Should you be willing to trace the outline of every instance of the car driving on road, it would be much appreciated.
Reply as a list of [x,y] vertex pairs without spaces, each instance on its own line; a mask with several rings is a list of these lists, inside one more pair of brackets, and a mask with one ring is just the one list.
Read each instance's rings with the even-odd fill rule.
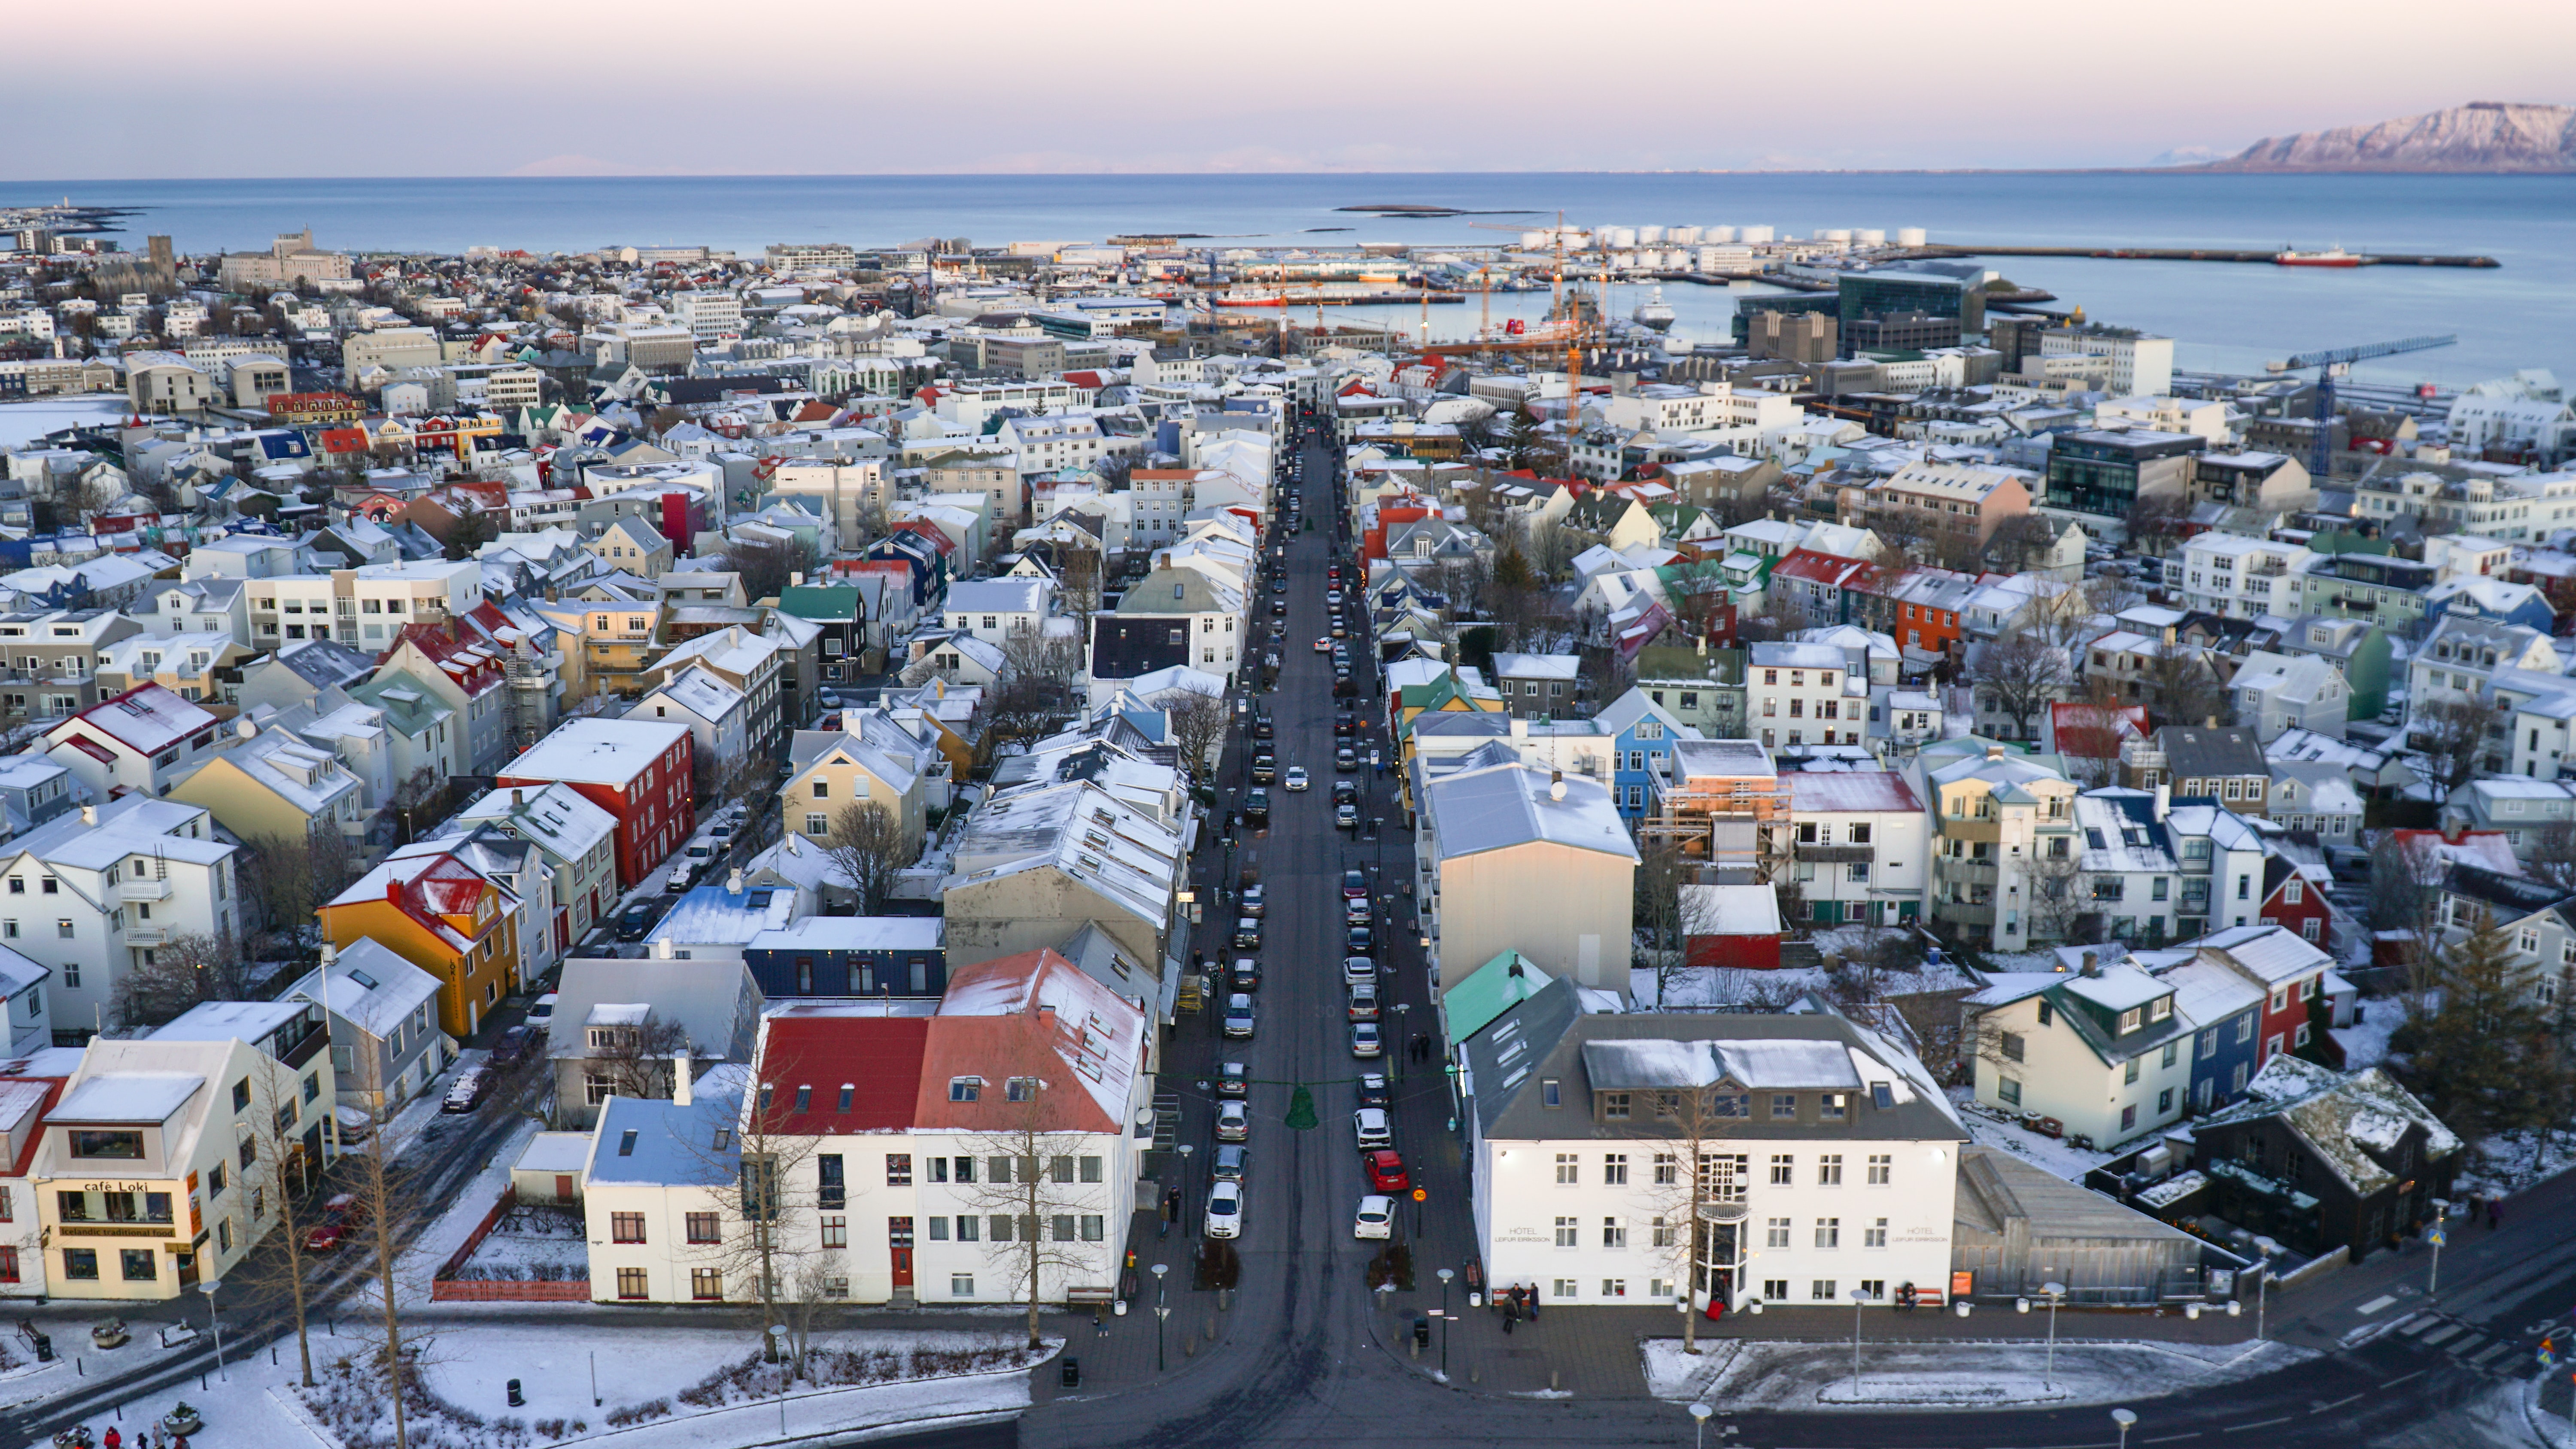
[[1310,785],[1308,773],[1303,767],[1292,766],[1287,772],[1284,784],[1286,790],[1292,792],[1306,792]]

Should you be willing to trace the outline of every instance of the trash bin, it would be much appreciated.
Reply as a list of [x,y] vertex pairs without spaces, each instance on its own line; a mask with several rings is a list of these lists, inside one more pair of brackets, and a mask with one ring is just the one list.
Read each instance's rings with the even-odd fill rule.
[[1081,1373],[1079,1358],[1068,1356],[1060,1361],[1060,1386],[1066,1389],[1074,1389],[1080,1387]]
[[523,1397],[521,1380],[514,1378],[508,1380],[506,1386],[507,1403],[510,1408],[522,1407],[526,1404]]
[[36,1362],[54,1362],[54,1352],[49,1334],[38,1331],[31,1333]]
[[1412,1331],[1416,1348],[1428,1348],[1430,1340],[1430,1320],[1427,1315],[1414,1317],[1412,1324]]

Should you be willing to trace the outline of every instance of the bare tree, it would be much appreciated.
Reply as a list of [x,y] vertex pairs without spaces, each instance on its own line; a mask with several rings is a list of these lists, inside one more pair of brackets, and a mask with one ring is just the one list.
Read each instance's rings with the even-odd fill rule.
[[1079,1224],[1086,1208],[1098,1206],[1097,1193],[1085,1193],[1078,1182],[1077,1151],[1088,1139],[1065,1106],[1067,1095],[1087,1091],[1051,1042],[1052,1021],[1033,1012],[1006,1018],[1000,1063],[1006,1073],[1002,1101],[989,1114],[995,1125],[969,1139],[986,1168],[967,1200],[988,1215],[985,1258],[1010,1275],[1025,1308],[1029,1347],[1041,1345],[1039,1309],[1049,1283],[1092,1267],[1098,1254],[1083,1249]]
[[2124,524],[2131,547],[2141,554],[2160,555],[2181,530],[2189,512],[2189,499],[2179,491],[2137,496],[2124,519]]
[[723,555],[728,567],[739,574],[747,597],[755,601],[779,597],[797,573],[810,576],[817,566],[814,548],[795,539],[756,539],[727,543]]
[[1189,688],[1175,688],[1149,701],[1167,712],[1171,737],[1179,752],[1182,767],[1194,781],[1202,782],[1213,777],[1220,749],[1232,726],[1232,711],[1222,695]]
[[2529,875],[2562,891],[2576,892],[2576,824],[2560,821],[2545,825],[2537,833],[2530,851],[2526,869]]
[[[748,1302],[755,1304],[764,1357],[787,1361],[791,1378],[801,1373],[821,1275],[807,1271],[810,1245],[822,1240],[815,1213],[840,1210],[847,1201],[847,1181],[834,1179],[845,1164],[839,1156],[820,1154],[821,1137],[800,1127],[796,1115],[811,1108],[796,1062],[773,1059],[762,1062],[762,1075],[749,1101],[742,1104],[732,1142],[691,1140],[686,1150],[700,1158],[710,1180],[730,1184],[731,1192],[719,1187],[731,1221],[713,1242],[693,1249],[693,1256],[720,1274],[724,1293],[732,1302],[736,1286],[748,1283]],[[786,1324],[789,1341],[781,1342],[772,1328]]]
[[399,844],[407,844],[419,838],[421,823],[440,821],[447,813],[449,782],[425,764],[396,782],[386,802],[399,827]]
[[[1745,1259],[1747,1159],[1721,1150],[1749,1115],[1749,1099],[1718,1082],[1631,1093],[1625,1106],[1632,1128],[1652,1145],[1638,1197],[1649,1222],[1649,1253],[1667,1265],[1687,1302],[1683,1318],[1685,1353],[1695,1354],[1701,1295],[1717,1296],[1722,1290],[1714,1274],[1731,1271]],[[1648,1118],[1642,1128],[1634,1125],[1642,1114]],[[1731,1239],[1733,1252],[1719,1251]]]
[[1687,978],[1686,935],[1682,887],[1697,880],[1697,866],[1671,835],[1651,834],[1639,842],[1639,862],[1633,876],[1634,923],[1642,945],[1650,955],[1656,977],[1658,1002],[1665,1000],[1671,990]]
[[1058,595],[1065,612],[1089,628],[1089,616],[1100,608],[1103,595],[1104,563],[1099,548],[1067,543],[1056,546]]
[[277,1242],[273,1250],[247,1255],[227,1278],[272,1303],[283,1300],[294,1322],[302,1386],[316,1385],[308,1333],[307,1234],[322,1221],[312,1196],[323,1167],[317,1145],[302,1139],[333,1111],[333,1100],[320,1090],[317,1067],[309,1095],[297,1073],[275,1058],[263,1057],[253,1077],[254,1109],[243,1120],[250,1134],[242,1139],[241,1183],[248,1191],[277,1203]]
[[880,913],[900,872],[914,864],[913,851],[897,818],[883,806],[870,802],[853,802],[842,806],[834,815],[830,834],[821,842],[822,852],[856,895],[858,916],[872,916]]
[[1055,709],[1062,709],[1072,681],[1081,672],[1083,648],[1079,634],[1052,632],[1020,622],[1007,631],[1000,647],[1008,670],[1009,685],[1028,689],[1038,702]]
[[2042,637],[2037,630],[2016,627],[1985,647],[1974,671],[1974,686],[1991,697],[2000,712],[2012,720],[2015,739],[2036,739],[2031,723],[2036,715],[2050,704],[2063,699],[2073,679],[2066,650]]
[[319,907],[338,893],[351,877],[349,852],[335,836],[326,845],[309,836],[255,836],[246,841],[250,849],[244,861],[244,897],[259,906],[270,934],[299,944]]
[[2179,641],[2162,645],[2157,652],[2146,656],[2145,680],[2153,698],[2155,711],[2169,722],[2196,724],[2220,714],[2225,709],[2224,691],[2203,648]]
[[406,1409],[410,1377],[416,1368],[413,1356],[406,1352],[394,1266],[402,1248],[401,1238],[414,1205],[409,1174],[389,1161],[386,1139],[389,1118],[380,1108],[375,1115],[349,1181],[357,1206],[356,1236],[372,1265],[383,1342],[381,1351],[393,1416],[395,1449],[409,1449]]
[[580,1066],[585,1075],[586,1096],[613,1096],[651,1100],[669,1100],[675,1095],[674,1070],[683,1053],[696,1054],[696,1047],[680,1021],[647,1012],[642,1021],[623,1023],[592,1022],[569,1029],[585,1032]]
[[2402,837],[2392,832],[2383,834],[2372,850],[2370,861],[2370,896],[2366,918],[2374,932],[2389,933],[2399,955],[2399,979],[2419,1006],[2422,993],[2437,983],[2436,961],[2449,859],[2438,843],[2421,836]]
[[2408,732],[2411,740],[2425,752],[2433,778],[2445,795],[2469,783],[2486,765],[2489,738],[2503,730],[2504,712],[2492,699],[2460,696],[2429,701],[2413,709]]
[[249,967],[241,942],[227,931],[219,936],[185,932],[140,953],[141,957],[117,977],[112,1002],[120,1022],[133,1027],[159,1027],[202,1002],[246,999],[249,994]]
[[[2070,938],[2077,920],[2087,905],[2081,887],[2081,858],[2071,852],[2065,856],[2033,855],[2029,870],[2028,938],[2034,941]],[[2051,844],[2064,844],[2064,837],[2056,837]]]

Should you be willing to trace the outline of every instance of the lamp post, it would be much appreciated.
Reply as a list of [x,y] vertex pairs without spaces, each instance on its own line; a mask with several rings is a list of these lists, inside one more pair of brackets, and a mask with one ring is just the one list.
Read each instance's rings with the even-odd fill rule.
[[[794,1374],[794,1365],[788,1362],[782,1375],[779,1402],[781,1437],[785,1439],[787,1432],[786,1400],[788,1385]],[[781,1353],[782,1361],[787,1358],[786,1347],[789,1327],[785,1322],[771,1325],[770,1332]]]
[[2258,1252],[2258,1318],[2257,1337],[2258,1343],[2264,1340],[2269,1276],[2269,1263],[2272,1256],[2282,1250],[2277,1241],[2265,1236],[2258,1236],[2252,1241]]
[[1166,1337],[1165,1327],[1169,1312],[1165,1296],[1165,1278],[1170,1266],[1164,1263],[1155,1263],[1151,1269],[1157,1285],[1157,1303],[1155,1309],[1157,1320],[1157,1347],[1158,1373],[1168,1368],[1165,1349]]
[[2138,1416],[2131,1410],[2124,1408],[2117,1408],[2111,1411],[2111,1417],[2119,1429],[2119,1449],[2125,1449],[2128,1430],[2137,1423]]
[[224,1364],[219,1317],[216,1310],[215,1295],[222,1285],[220,1278],[203,1281],[198,1287],[208,1302],[211,1327],[216,1355],[218,1375],[228,1381],[229,1376]]
[[1855,1305],[1855,1315],[1853,1344],[1854,1396],[1856,1401],[1860,1394],[1862,1316],[1864,1307],[1871,1300],[1868,1291],[1863,1288],[1853,1288],[1849,1295]]
[[2428,1280],[2427,1297],[2431,1300],[2438,1300],[2438,1281],[2439,1255],[2446,1238],[2446,1224],[2448,1201],[2442,1198],[2433,1198],[2428,1201],[2434,1212],[2434,1221],[2428,1236],[2432,1250]]
[[2053,1361],[2055,1328],[2058,1306],[2067,1289],[2063,1284],[2054,1281],[2042,1284],[2042,1291],[2049,1298],[2050,1316],[2046,1358],[2044,1372],[2044,1386],[2053,1390]]
[[1688,1411],[1695,1423],[1694,1443],[1695,1449],[1704,1449],[1705,1424],[1714,1412],[1712,1406],[1705,1402],[1693,1402],[1688,1407]]
[[1395,1048],[1395,1062],[1394,1081],[1400,1084],[1404,1075],[1403,1064],[1409,1054],[1410,1034],[1405,1028],[1411,1004],[1400,1002],[1394,1005],[1398,1026],[1398,1040],[1392,1044]]
[[1188,1218],[1189,1190],[1191,1179],[1190,1164],[1195,1145],[1184,1143],[1178,1145],[1183,1171],[1181,1186],[1180,1222],[1185,1226]]
[[1449,1303],[1449,1289],[1455,1274],[1453,1268],[1443,1267],[1436,1271],[1441,1282],[1443,1294],[1442,1307],[1442,1328],[1441,1371],[1444,1381],[1448,1373]]

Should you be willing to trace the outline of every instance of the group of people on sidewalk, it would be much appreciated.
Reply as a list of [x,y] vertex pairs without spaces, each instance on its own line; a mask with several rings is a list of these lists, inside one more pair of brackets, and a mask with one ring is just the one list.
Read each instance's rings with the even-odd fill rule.
[[1496,1289],[1490,1298],[1489,1307],[1501,1315],[1505,1334],[1511,1334],[1524,1314],[1534,1322],[1539,1315],[1540,1305],[1539,1291],[1534,1284],[1508,1286]]

